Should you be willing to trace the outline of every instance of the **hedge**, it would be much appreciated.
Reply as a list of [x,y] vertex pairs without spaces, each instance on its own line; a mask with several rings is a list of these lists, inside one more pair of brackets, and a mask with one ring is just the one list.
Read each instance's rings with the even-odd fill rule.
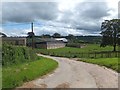
[[15,46],[11,45],[3,44],[2,51],[2,64],[3,66],[15,64],[21,63],[29,61],[37,60],[37,56],[35,52],[33,52],[35,51],[30,48],[21,46]]

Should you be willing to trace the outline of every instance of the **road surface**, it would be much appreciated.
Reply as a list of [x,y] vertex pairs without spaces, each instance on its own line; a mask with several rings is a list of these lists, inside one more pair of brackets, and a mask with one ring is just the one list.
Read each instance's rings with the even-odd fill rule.
[[99,67],[101,66],[86,63],[78,61],[72,60],[72,59],[57,57],[47,56],[39,54],[39,56],[41,56],[54,59],[55,60],[59,63],[59,65],[57,69],[51,73],[35,80],[31,81],[26,83],[22,86],[19,88],[118,88],[118,73],[115,72],[111,70],[104,67]]

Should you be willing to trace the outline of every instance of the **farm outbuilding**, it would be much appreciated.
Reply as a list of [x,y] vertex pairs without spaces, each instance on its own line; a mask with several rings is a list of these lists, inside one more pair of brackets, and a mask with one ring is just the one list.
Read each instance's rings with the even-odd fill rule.
[[17,45],[26,46],[26,38],[20,37],[2,37],[2,43],[5,43],[13,45]]
[[[66,41],[65,41],[61,39],[57,39],[57,40],[54,38],[35,38],[33,44],[33,47],[36,48],[50,49],[61,48],[66,46]],[[28,42],[30,41],[24,37],[2,37],[2,42],[5,43],[13,45],[30,46],[28,47],[31,47],[32,45],[32,41]]]
[[57,40],[53,39],[54,38],[49,38],[43,39],[39,38],[39,42],[37,42],[35,43],[35,47],[38,48],[50,49],[61,48],[66,46],[66,43],[60,40],[61,41]]
[[51,49],[60,48],[65,47],[66,44],[64,42],[60,41],[49,41],[51,42],[47,41],[43,41],[45,42],[39,42],[35,43],[37,49],[38,48]]

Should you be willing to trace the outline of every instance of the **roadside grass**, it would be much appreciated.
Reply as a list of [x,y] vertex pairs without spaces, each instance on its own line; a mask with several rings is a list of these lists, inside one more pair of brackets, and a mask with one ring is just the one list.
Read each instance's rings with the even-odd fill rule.
[[51,59],[46,58],[42,57],[39,57],[39,60],[38,60],[31,62],[26,62],[22,64],[13,65],[5,67],[2,68],[2,86],[3,90],[5,88],[14,88],[18,86],[20,86],[25,82],[29,81],[44,75],[52,71],[56,68],[57,68],[58,64],[57,62]]
[[118,72],[120,72],[120,71],[119,67],[120,63],[118,60],[118,58],[100,58],[98,59],[87,59],[79,60],[87,63],[89,63],[96,64],[102,66],[106,66],[104,67],[110,68]]
[[2,66],[0,64],[0,89],[2,89]]
[[[82,58],[87,58],[94,57],[96,52],[98,52],[97,56],[95,56],[99,58],[105,56],[103,57],[107,57],[109,55],[105,55],[107,54],[105,53],[101,55],[101,52],[112,52],[113,48],[112,46],[100,47],[100,45],[96,44],[88,44],[83,48],[79,48],[67,47],[55,49],[47,49],[49,50],[45,49],[39,49],[35,50],[39,53],[40,53],[53,56],[65,57],[72,58],[77,58],[75,57]],[[114,53],[113,52],[111,56],[110,54],[110,56],[114,57],[117,55]],[[118,47],[117,48],[118,50]],[[90,53],[92,54],[89,54]]]

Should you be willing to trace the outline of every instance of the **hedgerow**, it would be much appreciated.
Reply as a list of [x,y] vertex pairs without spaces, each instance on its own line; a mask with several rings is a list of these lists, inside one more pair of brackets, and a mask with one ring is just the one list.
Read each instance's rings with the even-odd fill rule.
[[2,49],[2,64],[3,66],[15,64],[21,63],[29,61],[37,60],[38,57],[37,56],[35,52],[33,52],[35,51],[30,48],[21,46],[17,46],[11,45],[3,44]]

